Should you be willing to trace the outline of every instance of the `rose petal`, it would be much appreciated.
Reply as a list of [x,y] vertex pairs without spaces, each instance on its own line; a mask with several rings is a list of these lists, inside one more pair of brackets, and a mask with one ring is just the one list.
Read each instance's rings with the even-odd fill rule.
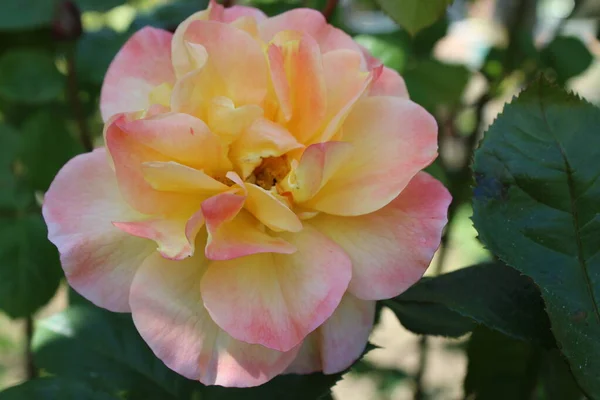
[[307,34],[293,31],[283,31],[276,34],[270,43],[267,51],[271,70],[271,77],[285,120],[280,122],[296,137],[299,142],[303,142],[313,136],[322,123],[326,113],[327,105],[326,89],[323,70],[323,62],[321,58],[321,51],[314,39]]
[[110,65],[106,74],[102,88],[100,104],[101,114],[105,122],[113,115],[120,113],[144,110],[151,106],[150,95],[155,88],[163,84],[173,85],[175,78],[170,56],[172,34],[167,31],[150,27],[145,27],[133,35],[119,51]]
[[201,227],[204,223],[203,214],[200,210],[188,220],[184,219],[166,219],[154,218],[130,222],[113,222],[114,225],[122,231],[134,236],[154,240],[158,245],[157,249],[162,256],[168,259],[175,260],[181,260],[194,254],[195,248],[195,237]]
[[106,143],[113,161],[120,190],[125,200],[139,212],[150,215],[175,215],[188,217],[199,208],[201,200],[193,195],[184,193],[166,192],[157,191],[144,179],[143,164],[147,162],[154,162],[158,161],[165,162],[170,161],[168,157],[137,141],[130,133],[123,130],[120,126],[127,126],[126,116],[122,115],[111,122],[105,130]]
[[97,149],[90,153],[79,155],[68,162],[60,171],[46,193],[42,210],[48,229],[48,239],[56,245],[61,255],[61,261],[67,279],[72,287],[95,304],[113,311],[124,312],[129,311],[128,299],[130,285],[137,268],[156,246],[151,241],[137,238],[122,232],[111,224],[111,221],[140,218],[141,215],[129,207],[120,194],[114,173],[109,166],[105,149]]
[[250,183],[245,185],[247,192],[247,198],[245,204],[245,208],[257,218],[262,223],[269,228],[277,232],[284,231],[297,232],[302,229],[302,223],[293,211],[285,204],[283,199],[269,191]]
[[[194,257],[176,262],[166,260],[156,255],[149,257],[136,274],[131,290],[130,301],[133,319],[137,329],[155,354],[170,368],[190,379],[198,380],[206,385],[219,385],[233,387],[244,387],[261,385],[282,372],[295,356],[297,349],[284,353],[235,340],[216,325],[211,319],[203,305],[200,289],[200,282],[208,261],[198,252]],[[199,241],[197,246],[204,244]]]
[[260,254],[211,264],[202,280],[201,287],[205,306],[216,323],[236,339],[282,351],[287,351],[298,345],[307,335],[323,323],[333,312],[341,300],[351,276],[351,266],[348,257],[335,243],[313,229],[305,228],[301,232],[290,234],[278,234],[299,249],[292,255]]
[[353,277],[348,290],[359,298],[367,300],[377,300],[390,298],[398,295],[419,280],[429,265],[440,243],[442,231],[447,221],[447,210],[452,198],[441,183],[425,173],[421,172],[415,176],[397,198],[385,207],[373,213],[355,217],[343,217],[321,214],[307,222],[340,245],[352,259]]
[[196,115],[204,119],[203,115],[197,113],[206,108],[212,98],[222,96],[231,99],[237,107],[252,104],[257,105],[262,104],[268,90],[268,71],[266,58],[258,42],[245,32],[230,25],[213,21],[192,21],[183,37],[184,42],[204,47],[207,57],[203,66],[183,76],[176,84],[173,90],[172,105],[174,110]]
[[328,142],[310,145],[303,153],[297,168],[280,184],[285,191],[291,193],[296,203],[302,203],[312,198],[329,180],[343,165],[353,153],[354,149],[351,144],[343,142]]
[[287,30],[303,32],[315,39],[323,54],[336,49],[348,49],[360,52],[360,48],[349,35],[327,23],[321,12],[315,10],[304,8],[299,9],[294,9],[273,17],[267,19],[261,23],[259,28],[261,37],[265,42],[269,42],[277,33]]
[[297,248],[280,238],[271,236],[263,230],[260,222],[247,212],[242,210],[246,197],[231,193],[223,193],[207,200],[202,203],[202,209],[206,222],[209,237],[205,252],[207,258],[214,260],[227,260],[259,253],[282,253],[289,254],[295,252]]
[[142,171],[144,178],[155,190],[171,192],[188,193],[199,193],[207,195],[213,195],[228,190],[228,186],[216,180],[208,175],[204,172],[175,162],[146,162],[142,164]]
[[373,326],[375,311],[375,302],[361,300],[347,293],[336,310],[328,320],[305,340],[296,359],[287,369],[285,373],[307,374],[320,371],[326,374],[332,374],[340,372],[351,366],[363,353]]
[[369,93],[370,96],[393,96],[408,99],[409,95],[404,79],[396,71],[386,67],[383,67],[381,74],[375,79],[370,88]]
[[390,202],[402,191],[416,173],[431,163],[437,155],[437,125],[435,119],[421,107],[409,100],[396,97],[372,97],[359,101],[344,123],[342,141],[353,144],[355,151],[349,159],[307,205],[317,210],[336,215],[360,215],[376,211]]
[[292,134],[278,124],[262,118],[257,120],[247,129],[242,134],[232,145],[229,155],[232,160],[244,179],[248,177],[256,167],[260,165],[263,159],[271,157],[278,157],[285,154],[291,150],[303,147]]

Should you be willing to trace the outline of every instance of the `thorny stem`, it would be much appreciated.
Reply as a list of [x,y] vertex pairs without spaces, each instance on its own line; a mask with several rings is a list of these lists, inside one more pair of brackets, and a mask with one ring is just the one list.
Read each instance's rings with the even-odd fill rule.
[[74,48],[70,47],[66,53],[67,71],[67,94],[69,102],[78,126],[80,140],[85,150],[89,152],[93,150],[93,144],[90,132],[89,131],[79,95],[78,85],[75,66],[75,55]]
[[37,371],[34,364],[33,359],[32,351],[31,350],[33,334],[33,318],[30,316],[25,319],[25,334],[26,338],[25,349],[25,359],[26,379],[29,380],[33,379],[37,377]]
[[328,0],[325,6],[322,11],[323,16],[324,16],[327,21],[330,21],[336,9],[338,4],[338,0]]

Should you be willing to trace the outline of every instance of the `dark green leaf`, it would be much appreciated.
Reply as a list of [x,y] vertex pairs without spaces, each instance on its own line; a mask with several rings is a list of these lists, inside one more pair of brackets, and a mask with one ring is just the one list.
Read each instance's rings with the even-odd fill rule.
[[46,239],[47,235],[46,227],[39,214],[30,214],[23,216],[8,217],[0,219],[0,274],[0,308],[13,318],[29,316],[52,298],[58,287],[62,273],[56,248]]
[[443,14],[446,9],[454,0],[376,0],[384,11],[401,26],[406,30],[413,35],[422,29],[435,23]]
[[425,59],[417,62],[406,69],[403,74],[411,99],[429,110],[433,110],[437,105],[445,105],[452,106],[460,103],[462,96],[470,77],[470,71],[463,66],[446,64],[433,59]]
[[570,37],[558,36],[542,51],[541,56],[545,65],[553,69],[556,73],[557,79],[560,83],[564,83],[569,79],[583,73],[591,64],[593,60],[593,56],[582,41],[574,37]]
[[476,324],[472,319],[463,316],[442,304],[438,304],[426,302],[396,301],[394,299],[383,301],[396,315],[404,327],[416,334],[431,335],[453,337],[460,337],[473,330]]
[[0,123],[0,209],[9,209],[14,210],[20,206],[17,194],[17,180],[15,173],[17,158],[20,151],[21,138],[16,130],[5,124]]
[[37,367],[49,373],[96,383],[98,386],[111,388],[111,392],[125,393],[128,400],[145,399],[172,399],[189,398],[193,383],[171,371],[155,356],[138,334],[129,315],[112,313],[90,306],[74,306],[65,311],[40,322],[35,332],[33,345],[35,362]]
[[449,23],[446,17],[440,19],[432,25],[424,29],[414,36],[412,43],[413,52],[418,56],[429,56],[432,52],[437,42],[445,36],[448,30]]
[[62,93],[64,86],[64,78],[56,68],[54,57],[48,52],[30,49],[16,49],[5,52],[0,58],[0,96],[12,101],[26,103],[44,103],[55,99]]
[[197,1],[177,2],[160,6],[155,8],[151,12],[139,15],[133,22],[130,29],[131,32],[136,31],[148,25],[172,31],[174,31],[179,24],[188,17],[193,14],[204,9],[208,6],[208,0],[199,0]]
[[575,380],[562,354],[557,349],[553,349],[544,353],[542,362],[540,375],[539,379],[541,388],[541,397],[545,400],[580,400],[584,397]]
[[108,11],[112,9],[125,3],[125,0],[75,0],[75,2],[79,8],[82,12],[87,11],[96,11],[103,12]]
[[529,278],[522,275],[514,269],[500,263],[485,263],[449,273],[433,278],[425,278],[396,298],[386,301],[401,305],[407,303],[429,304],[444,307],[466,318],[515,338],[542,343],[549,347],[553,345],[548,318],[544,311],[544,305],[538,289]]
[[51,0],[4,0],[0,2],[0,30],[22,30],[34,28],[46,25],[50,25],[53,17],[55,3]]
[[354,38],[358,43],[366,48],[370,53],[372,55],[380,60],[385,66],[398,71],[403,71],[406,61],[406,55],[405,51],[402,47],[374,35],[359,35]]
[[46,190],[61,167],[70,159],[77,154],[83,151],[82,145],[68,132],[64,119],[47,111],[41,111],[26,121],[22,128],[23,140],[21,152],[21,161],[25,170],[25,174],[34,189],[41,190]]
[[28,381],[0,392],[0,400],[119,400],[119,398],[103,391],[95,389],[89,386],[84,382],[66,379],[59,377],[53,377],[51,378],[42,378]]
[[476,400],[530,400],[535,389],[541,361],[541,350],[530,344],[510,338],[498,332],[489,330],[483,327],[478,327],[473,333],[470,339],[467,350],[468,362],[468,369],[464,384],[466,398]]
[[554,334],[579,383],[591,397],[600,397],[600,319],[598,300],[600,296],[600,165],[600,112],[596,107],[540,79],[509,105],[486,133],[481,147],[476,153],[474,166],[477,182],[474,194],[474,222],[483,243],[502,260],[532,278],[541,290]]
[[109,65],[116,54],[128,38],[128,36],[109,29],[102,29],[102,30],[84,34],[77,44],[76,66],[79,79],[94,84],[101,85]]

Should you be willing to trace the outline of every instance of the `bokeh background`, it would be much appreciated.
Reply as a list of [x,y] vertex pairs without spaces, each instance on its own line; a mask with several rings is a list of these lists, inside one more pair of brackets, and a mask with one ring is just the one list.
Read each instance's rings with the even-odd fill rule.
[[[29,349],[37,321],[63,310],[71,302],[82,301],[65,286],[55,248],[47,242],[40,212],[43,195],[57,171],[68,159],[94,145],[102,145],[98,99],[103,76],[113,56],[132,33],[147,24],[171,30],[188,15],[207,6],[207,0],[0,0],[0,390],[16,384],[33,375],[45,373],[34,368]],[[455,197],[442,247],[426,274],[434,275],[463,268],[490,258],[480,244],[471,225],[469,162],[474,148],[497,113],[522,87],[542,73],[559,84],[565,85],[593,103],[600,102],[600,52],[599,31],[600,0],[455,0],[441,20],[413,36],[378,9],[375,0],[339,0],[335,9],[330,7],[337,2],[325,0],[238,0],[237,4],[251,4],[272,15],[301,5],[327,11],[330,22],[345,30],[389,67],[398,70],[405,78],[412,99],[427,108],[437,118],[440,129],[440,159],[428,170],[448,186]],[[457,338],[432,337],[425,339],[405,328],[393,311],[383,306],[370,342],[376,346],[334,388],[335,399],[464,399],[468,363],[478,362],[469,351],[470,334]],[[502,366],[489,379],[500,385],[515,369],[500,350],[493,360]],[[528,398],[551,399],[547,391],[532,389]],[[499,392],[486,398],[506,398]]]

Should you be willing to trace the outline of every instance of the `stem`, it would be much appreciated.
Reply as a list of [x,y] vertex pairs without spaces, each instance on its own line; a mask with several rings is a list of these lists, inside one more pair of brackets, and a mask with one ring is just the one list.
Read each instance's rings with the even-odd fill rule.
[[74,48],[70,47],[66,53],[67,71],[67,93],[68,99],[78,126],[80,140],[85,150],[89,152],[93,150],[93,142],[89,131],[79,95],[78,85],[75,66],[75,55]]
[[27,317],[25,321],[25,334],[26,338],[25,359],[26,377],[28,381],[37,377],[37,371],[34,364],[33,360],[33,356],[31,350],[33,334],[34,326],[32,317]]
[[338,4],[338,0],[328,0],[322,12],[323,15],[327,21],[330,21],[336,9]]
[[235,1],[233,0],[223,0],[222,5],[226,8],[231,7],[235,5]]

